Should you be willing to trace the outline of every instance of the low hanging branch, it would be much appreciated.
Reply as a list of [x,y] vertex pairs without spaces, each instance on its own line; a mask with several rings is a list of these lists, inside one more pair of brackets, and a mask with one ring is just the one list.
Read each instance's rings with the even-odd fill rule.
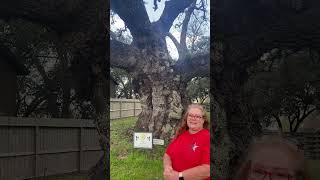
[[185,61],[181,61],[174,66],[174,69],[182,75],[183,81],[187,82],[191,80],[192,78],[197,77],[209,77],[210,75],[209,66],[210,68],[210,55],[208,52],[207,54],[197,55],[193,56],[189,58],[185,59]]
[[179,55],[182,53],[182,51],[181,53],[182,48],[180,44],[177,40],[171,33],[167,33],[167,35],[172,41],[176,47]]
[[119,41],[114,40],[110,40],[110,65],[113,67],[121,68],[126,70],[129,71],[134,67],[139,59],[140,55],[140,51],[134,47],[134,46],[119,42]]
[[129,28],[134,40],[152,34],[151,27],[151,23],[148,16],[147,12],[145,8],[143,0],[118,0],[116,1],[112,1],[111,4],[111,9],[118,14],[120,18],[124,21],[126,26]]
[[181,54],[179,54],[179,60],[177,61],[180,61],[185,58],[186,54],[188,50],[187,48],[187,44],[186,39],[188,26],[192,13],[194,10],[196,6],[196,0],[190,5],[190,6],[187,11],[186,11],[184,20],[183,20],[181,32],[180,36],[180,40]]
[[186,38],[188,27],[189,22],[193,11],[194,11],[195,7],[195,5],[196,1],[194,1],[189,7],[185,14],[185,17],[182,23],[182,25],[180,37],[180,42],[169,32],[168,31],[167,35],[173,42],[177,49],[179,56],[179,60],[177,61],[182,61],[184,60],[188,50],[187,47],[186,42]]
[[303,113],[303,115],[297,119],[296,125],[295,126],[293,130],[293,132],[296,132],[298,129],[300,125],[304,120],[304,119],[310,115],[310,114],[316,110],[316,108],[313,108],[308,111]]
[[172,0],[170,1],[166,1],[165,3],[165,7],[161,16],[159,20],[155,23],[157,28],[159,28],[164,34],[168,33],[174,21],[180,13],[184,11],[194,0]]

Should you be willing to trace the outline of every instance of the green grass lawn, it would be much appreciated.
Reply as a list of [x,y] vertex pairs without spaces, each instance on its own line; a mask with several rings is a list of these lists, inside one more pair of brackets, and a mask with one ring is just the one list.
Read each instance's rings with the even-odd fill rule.
[[111,142],[110,147],[110,179],[115,180],[133,180],[137,179],[142,180],[144,179],[149,180],[158,180],[163,179],[162,171],[163,173],[162,157],[165,151],[165,147],[156,145],[153,150],[143,149],[133,149],[133,128],[137,119],[132,117],[130,118],[120,119],[111,121],[110,126],[110,138]]

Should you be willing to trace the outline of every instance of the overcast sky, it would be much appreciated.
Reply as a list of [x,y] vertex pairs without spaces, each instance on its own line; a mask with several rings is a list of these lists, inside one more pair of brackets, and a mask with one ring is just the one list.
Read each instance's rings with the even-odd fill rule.
[[[163,11],[165,5],[165,0],[161,0],[161,2],[158,2],[158,8],[155,12],[153,8],[154,7],[153,2],[153,0],[144,0],[147,13],[151,22],[157,21],[160,17]],[[175,46],[171,40],[171,39],[167,37],[166,39],[169,53],[173,59],[178,59],[178,53]],[[115,22],[114,24],[110,24],[111,30],[114,31],[117,29],[122,28],[124,28],[124,23],[118,16],[115,17]],[[179,42],[180,36],[180,32],[175,28],[171,28],[170,31],[173,35]],[[208,4],[207,9],[208,14],[208,18],[210,18],[210,0],[207,0]],[[206,31],[206,35],[209,36],[210,34],[210,24],[208,23],[206,29],[209,31]],[[127,34],[130,34],[130,32],[127,32]],[[174,23],[175,24],[176,20]]]

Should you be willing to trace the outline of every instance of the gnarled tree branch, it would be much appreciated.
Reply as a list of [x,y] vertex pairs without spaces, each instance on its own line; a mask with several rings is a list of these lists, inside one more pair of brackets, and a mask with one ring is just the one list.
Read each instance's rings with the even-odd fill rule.
[[184,20],[183,20],[181,32],[180,37],[181,55],[179,52],[179,60],[184,59],[188,50],[187,48],[186,41],[187,31],[189,22],[193,11],[196,6],[196,0],[194,0],[194,1],[190,6],[187,11],[186,11]]
[[114,40],[110,40],[110,63],[111,67],[115,67],[127,70],[127,71],[131,71],[136,64],[139,59],[139,50],[134,47],[134,46],[119,42],[119,41]]
[[111,9],[114,10],[125,23],[128,28],[129,28],[134,40],[137,38],[140,38],[144,36],[147,36],[151,34],[151,24],[147,13],[144,4],[143,0],[119,0],[115,1],[111,1]]
[[180,44],[177,40],[171,33],[167,33],[167,35],[172,41],[176,47],[179,55],[182,53],[182,51],[181,53],[182,48]]
[[173,0],[169,1],[166,1],[165,3],[165,7],[161,16],[159,20],[155,23],[157,28],[160,29],[161,32],[165,34],[169,31],[173,23],[177,16],[187,8],[194,0]]
[[209,77],[210,75],[210,69],[209,71],[210,63],[210,54],[208,53],[206,54],[196,55],[185,59],[185,61],[181,61],[181,62],[176,64],[174,67],[175,70],[182,75],[182,80],[183,82],[187,82],[191,80],[192,78],[197,77]]

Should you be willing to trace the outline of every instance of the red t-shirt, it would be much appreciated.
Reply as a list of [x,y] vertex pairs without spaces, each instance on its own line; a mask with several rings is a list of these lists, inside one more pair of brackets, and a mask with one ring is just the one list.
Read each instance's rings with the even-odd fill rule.
[[[170,156],[172,164],[172,168],[176,171],[180,172],[185,170],[191,168],[204,164],[210,165],[210,133],[207,129],[203,129],[195,134],[191,134],[187,131],[183,133],[177,138],[172,141],[167,148],[166,153]],[[208,180],[211,178],[209,177],[206,179]]]

